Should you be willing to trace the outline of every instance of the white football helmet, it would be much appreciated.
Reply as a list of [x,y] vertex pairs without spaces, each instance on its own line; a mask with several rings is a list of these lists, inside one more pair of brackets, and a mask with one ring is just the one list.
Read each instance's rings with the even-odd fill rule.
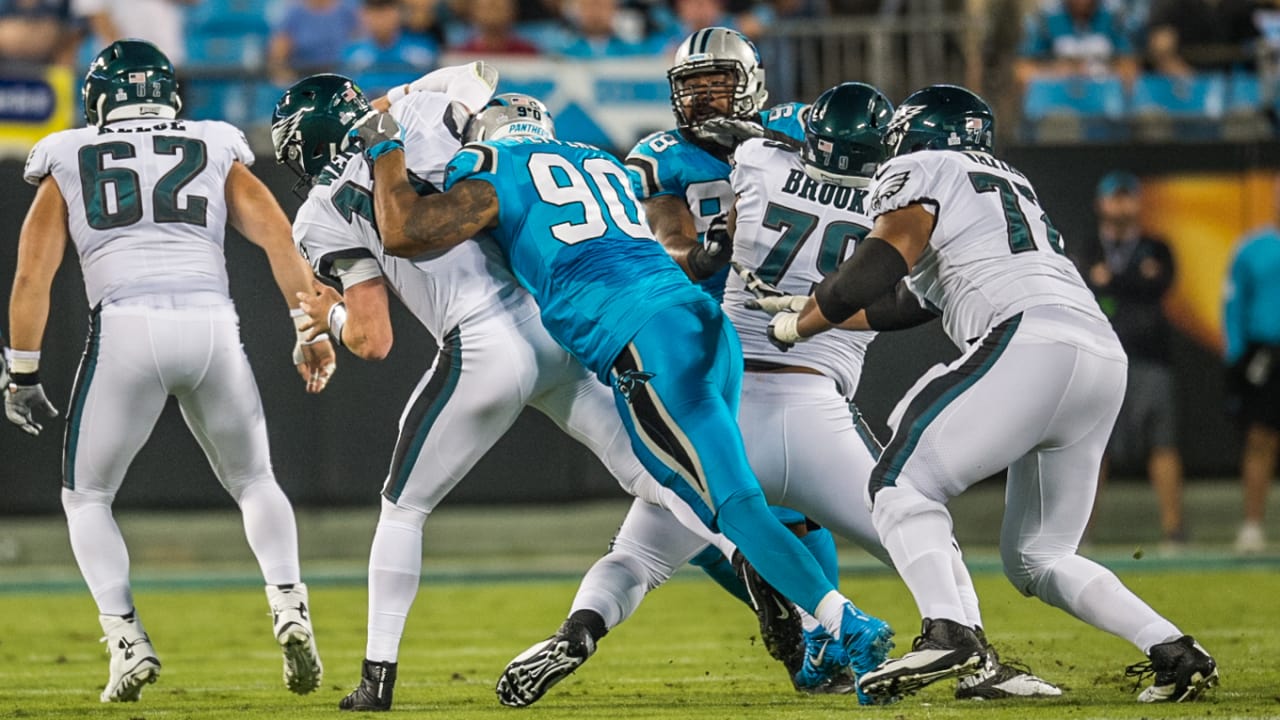
[[738,31],[722,27],[710,27],[696,31],[678,46],[668,75],[673,111],[681,129],[690,128],[709,118],[706,106],[695,101],[695,95],[706,92],[706,88],[686,88],[685,81],[694,76],[711,72],[730,73],[734,79],[732,107],[728,116],[743,119],[754,119],[764,108],[768,95],[765,85],[765,72],[755,45]]

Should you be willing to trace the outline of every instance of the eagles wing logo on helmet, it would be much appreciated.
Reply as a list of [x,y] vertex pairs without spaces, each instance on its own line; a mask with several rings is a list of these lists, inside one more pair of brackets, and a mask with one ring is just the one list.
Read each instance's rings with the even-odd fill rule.
[[905,129],[906,125],[914,118],[922,113],[926,108],[922,105],[900,105],[894,113],[890,121],[888,128],[889,132]]

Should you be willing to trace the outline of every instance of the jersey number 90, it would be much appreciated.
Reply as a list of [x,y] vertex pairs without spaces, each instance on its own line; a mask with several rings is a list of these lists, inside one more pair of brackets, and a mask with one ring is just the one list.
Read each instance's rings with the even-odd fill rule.
[[548,229],[556,239],[568,245],[604,237],[609,229],[602,206],[615,227],[627,235],[641,240],[650,237],[638,205],[630,189],[630,180],[625,170],[608,159],[597,157],[587,159],[581,164],[586,176],[566,157],[550,153],[535,153],[529,157],[528,168],[534,185],[541,199],[549,204],[564,207],[581,206],[583,217],[581,222],[567,221],[553,225]]

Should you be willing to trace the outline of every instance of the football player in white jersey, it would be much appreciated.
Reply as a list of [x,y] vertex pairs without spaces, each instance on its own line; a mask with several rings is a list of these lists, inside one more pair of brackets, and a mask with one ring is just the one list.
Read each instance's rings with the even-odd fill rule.
[[[301,583],[294,514],[271,469],[265,421],[255,381],[240,341],[237,315],[228,292],[223,245],[227,222],[266,252],[275,279],[291,307],[298,292],[310,292],[311,272],[290,245],[288,220],[268,190],[248,169],[254,158],[241,132],[224,122],[179,120],[181,104],[173,66],[159,50],[144,41],[126,40],[112,43],[95,58],[82,87],[87,127],[55,133],[38,142],[28,158],[23,178],[39,187],[20,234],[18,263],[10,308],[13,372],[5,399],[7,417],[33,435],[41,430],[34,413],[57,414],[41,387],[38,369],[52,281],[69,239],[80,257],[91,314],[90,334],[70,402],[64,446],[62,503],[67,516],[73,554],[98,607],[110,655],[109,676],[101,701],[137,701],[144,684],[156,681],[161,665],[136,611],[129,583],[129,557],[110,507],[130,463],[150,433],[169,396],[176,396],[185,420],[203,448],[218,479],[242,510],[246,535],[264,577],[289,689],[302,695],[320,686],[322,669],[313,638],[305,584]],[[300,330],[294,361],[312,393],[322,390],[333,368],[333,349],[327,339],[304,340]],[[295,326],[306,317],[295,310]]]
[[[947,501],[990,474],[1008,468],[1001,552],[1007,577],[1020,590],[1136,645],[1150,660],[1128,667],[1126,674],[1155,677],[1138,698],[1143,702],[1193,700],[1218,682],[1216,663],[1201,646],[1133,594],[1108,569],[1075,553],[1092,507],[1097,467],[1124,395],[1127,359],[1115,335],[1072,263],[1027,177],[991,154],[995,118],[984,101],[966,89],[938,84],[913,93],[895,112],[885,139],[891,158],[877,172],[869,207],[876,224],[853,256],[801,303],[779,302],[769,307],[802,310],[777,314],[768,328],[769,335],[783,348],[843,323],[862,327],[875,313],[874,304],[924,305],[940,310],[945,331],[965,353],[953,363],[931,370],[917,382],[893,412],[894,435],[874,468],[869,487],[876,530],[920,608],[924,625],[910,652],[861,677],[859,685],[868,695],[885,699],[912,692],[942,678],[975,673],[982,664],[982,649],[958,588],[970,581],[952,537]],[[893,292],[903,278],[913,297]]]
[[[693,532],[672,519],[672,541],[699,548],[722,540],[706,530],[692,509],[646,473],[635,456],[610,392],[547,334],[532,296],[516,282],[497,247],[484,240],[408,260],[386,255],[373,220],[371,166],[357,145],[348,146],[347,131],[372,107],[350,80],[339,75],[316,75],[296,83],[279,100],[272,119],[277,159],[298,173],[309,192],[294,221],[294,240],[319,274],[343,285],[344,298],[326,286],[319,298],[305,303],[316,326],[365,359],[382,359],[393,341],[386,292],[393,291],[439,343],[439,354],[410,397],[400,421],[400,434],[382,493],[382,508],[370,554],[368,634],[360,685],[338,705],[343,710],[388,710],[392,704],[400,639],[420,581],[423,526],[433,509],[511,426],[525,406],[535,407],[594,452],[628,492],[665,517],[682,512]],[[423,193],[442,186],[447,162],[458,152],[471,107],[481,108],[492,94],[497,75],[482,62],[437,71],[414,83],[414,90],[392,94],[389,110],[403,128],[409,171]],[[388,109],[382,98],[372,105]]]
[[[770,502],[795,508],[889,564],[865,503],[848,501],[862,496],[881,447],[851,402],[873,332],[836,332],[784,353],[769,343],[765,335],[767,315],[743,307],[757,292],[805,294],[850,255],[872,225],[865,208],[871,176],[884,156],[882,137],[893,110],[889,102],[876,88],[862,83],[846,83],[827,90],[814,101],[805,119],[802,151],[772,140],[750,139],[738,146],[731,178],[736,200],[730,215],[732,236],[715,240],[732,244],[734,264],[742,273],[729,276],[723,307],[742,339],[745,366],[739,421],[750,461]],[[583,579],[573,612],[595,611],[611,629],[632,613],[645,592],[665,581],[682,560],[674,544],[663,541],[665,520],[631,513],[608,552]],[[810,692],[853,692],[854,682],[822,657],[830,636],[811,616],[803,614],[806,651],[792,681],[799,690]],[[1061,694],[1057,688],[1031,674],[999,663],[995,651],[989,649],[990,667],[977,681],[957,686],[957,698],[988,698]],[[976,592],[966,587],[966,609],[981,627]]]

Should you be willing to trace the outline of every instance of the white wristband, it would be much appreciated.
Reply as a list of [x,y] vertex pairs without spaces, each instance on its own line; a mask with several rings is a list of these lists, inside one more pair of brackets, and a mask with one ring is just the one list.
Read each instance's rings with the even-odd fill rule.
[[340,302],[334,304],[329,311],[327,320],[330,332],[335,341],[339,346],[343,345],[342,335],[347,317],[347,309],[344,302]]
[[20,374],[28,374],[37,372],[38,370],[41,353],[39,350],[30,351],[10,349],[8,353],[10,364],[10,372]]
[[311,345],[330,339],[327,333],[321,333],[309,340],[305,337],[310,330],[304,330],[303,325],[307,323],[309,319],[308,314],[300,308],[293,308],[290,313],[294,323],[297,337],[297,343],[300,345]]

